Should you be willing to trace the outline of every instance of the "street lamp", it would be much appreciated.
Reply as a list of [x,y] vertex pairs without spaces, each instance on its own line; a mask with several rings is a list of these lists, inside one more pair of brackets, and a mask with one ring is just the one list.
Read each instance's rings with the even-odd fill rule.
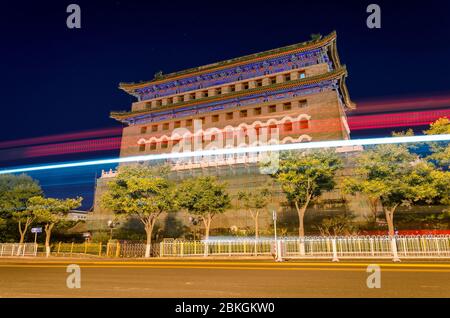
[[272,216],[274,227],[274,237],[275,247],[274,245],[276,261],[279,262],[283,261],[282,260],[281,252],[282,254],[281,247],[281,241],[278,240],[277,233],[277,216],[276,205],[272,203],[268,206],[271,211],[272,209]]

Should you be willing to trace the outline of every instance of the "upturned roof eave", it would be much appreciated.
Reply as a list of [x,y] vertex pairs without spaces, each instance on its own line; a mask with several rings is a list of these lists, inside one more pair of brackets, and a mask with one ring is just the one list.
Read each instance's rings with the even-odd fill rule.
[[206,65],[164,75],[162,79],[157,79],[136,83],[119,83],[119,88],[130,94],[134,93],[135,90],[141,88],[151,85],[159,84],[170,81],[190,76],[199,75],[212,71],[243,64],[260,60],[272,56],[284,55],[285,53],[307,51],[316,48],[325,46],[336,41],[336,33],[334,30],[332,33],[318,40],[304,42],[275,49],[257,53]]
[[157,109],[151,110],[145,110],[125,112],[111,112],[110,117],[119,121],[122,121],[135,116],[149,114],[160,111],[165,109],[170,110],[188,106],[193,106],[211,101],[218,101],[226,99],[240,97],[250,95],[262,91],[269,91],[291,87],[308,85],[328,80],[336,79],[340,79],[339,86],[346,106],[350,109],[355,109],[355,104],[350,99],[348,91],[345,82],[345,78],[347,75],[347,71],[345,66],[341,66],[340,68],[331,72],[288,82],[274,84],[267,86],[260,87],[238,92],[234,92],[211,97],[207,97],[195,100],[174,104],[169,107],[163,106]]

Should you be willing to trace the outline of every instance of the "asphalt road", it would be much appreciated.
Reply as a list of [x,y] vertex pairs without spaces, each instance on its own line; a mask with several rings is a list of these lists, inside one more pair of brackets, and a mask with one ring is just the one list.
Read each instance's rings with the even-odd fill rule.
[[[378,261],[360,262],[291,262],[276,263],[272,261],[228,260],[202,260],[98,261],[80,259],[62,260],[53,260],[0,259],[0,297],[218,297],[222,298],[235,297],[425,297],[450,297],[450,262],[422,263]],[[66,272],[67,264],[79,264],[81,271],[81,289],[69,289],[65,281],[70,274]],[[381,269],[381,288],[368,288],[366,282],[369,275],[366,271],[368,264],[378,264]]]

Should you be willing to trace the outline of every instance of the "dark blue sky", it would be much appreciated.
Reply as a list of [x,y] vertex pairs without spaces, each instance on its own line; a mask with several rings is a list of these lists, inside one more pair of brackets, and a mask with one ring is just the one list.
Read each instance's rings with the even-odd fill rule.
[[[300,1],[224,1],[219,2],[173,1],[100,1],[61,0],[57,1],[9,1],[3,4],[0,13],[0,73],[1,110],[0,141],[115,126],[119,124],[109,118],[110,110],[127,110],[134,99],[118,89],[118,83],[151,79],[160,70],[166,73],[308,40],[312,33],[327,34],[333,30],[338,32],[338,48],[341,59],[348,67],[349,77],[347,82],[352,99],[356,101],[389,97],[414,96],[426,96],[450,91],[450,3],[446,1]],[[366,6],[373,2],[380,4],[382,11],[382,28],[377,31],[366,27]],[[66,25],[66,6],[74,2],[81,6],[82,29],[68,29]]]
[[[326,34],[335,29],[338,33],[338,48],[342,61],[348,66],[349,74],[348,84],[352,98],[356,101],[387,96],[416,95],[420,96],[450,90],[450,3],[446,1],[374,1],[382,7],[382,29],[373,31],[366,27],[366,7],[371,1],[235,1],[218,2],[172,1],[100,1],[60,0],[55,2],[43,1],[10,1],[2,6],[0,23],[1,65],[0,84],[3,122],[0,126],[0,140],[61,133],[116,125],[109,117],[109,110],[127,109],[134,98],[117,89],[119,82],[149,80],[159,70],[169,72],[308,40],[312,32]],[[67,29],[66,24],[66,6],[72,2],[79,3],[82,11],[82,29]]]

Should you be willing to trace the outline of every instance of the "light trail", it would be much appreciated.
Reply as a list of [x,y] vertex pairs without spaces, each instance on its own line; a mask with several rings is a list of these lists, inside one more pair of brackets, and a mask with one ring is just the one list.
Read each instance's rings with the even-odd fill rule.
[[57,135],[38,137],[16,140],[4,141],[0,142],[0,149],[13,148],[30,145],[41,144],[45,144],[57,142],[66,142],[70,140],[75,140],[91,138],[95,138],[113,136],[120,136],[122,133],[122,127],[111,127],[107,128],[94,130],[81,131],[83,132],[68,133]]
[[[122,127],[116,128],[111,127],[98,130],[94,130],[50,136],[0,142],[0,161],[8,161],[20,159],[95,152],[104,151],[115,151],[121,148],[135,147],[137,138],[142,137],[142,134],[127,135],[126,142],[122,142]],[[367,130],[406,127],[426,126],[440,118],[445,117],[450,118],[450,108],[412,111],[406,111],[390,113],[360,115],[366,113],[371,113],[371,108],[376,111],[381,107],[385,112],[387,107],[396,111],[409,105],[423,106],[430,104],[434,106],[450,105],[450,97],[444,98],[420,99],[417,103],[412,100],[403,100],[392,102],[386,102],[380,101],[372,105],[368,104],[364,107],[359,104],[360,109],[365,107],[365,111],[358,110],[350,112],[347,118],[349,127],[351,131]],[[308,134],[327,133],[339,128],[322,119],[311,119]],[[296,133],[291,132],[287,135]]]
[[391,113],[387,114],[379,114],[348,116],[348,124],[351,131],[373,129],[379,129],[399,127],[406,127],[410,128],[414,126],[426,126],[440,118],[446,117],[450,119],[450,109],[441,109],[424,111]]
[[325,141],[301,143],[281,144],[235,148],[228,148],[213,150],[207,150],[147,155],[95,160],[82,161],[78,162],[62,163],[16,168],[0,170],[0,174],[4,174],[28,172],[55,169],[78,167],[117,163],[165,160],[166,159],[176,159],[193,157],[251,153],[297,150],[329,148],[361,146],[384,144],[412,143],[444,141],[450,141],[450,134],[445,134],[441,135],[428,135],[400,137],[375,138],[347,140]]
[[383,113],[395,111],[411,111],[415,110],[417,111],[441,108],[450,106],[450,96],[448,93],[444,95],[434,95],[423,97],[412,96],[408,97],[388,98],[357,101],[357,108],[349,113],[350,116],[370,113]]

